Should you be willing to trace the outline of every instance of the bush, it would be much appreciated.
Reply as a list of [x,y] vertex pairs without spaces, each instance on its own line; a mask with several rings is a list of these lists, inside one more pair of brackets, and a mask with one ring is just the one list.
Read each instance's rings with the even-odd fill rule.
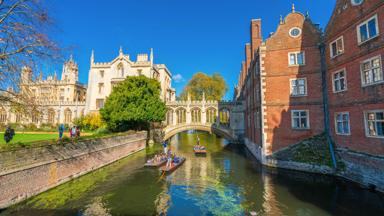
[[98,128],[94,133],[96,135],[100,135],[109,134],[110,132],[107,128],[103,127],[102,128]]
[[74,120],[74,124],[85,130],[94,130],[105,127],[105,123],[102,120],[100,114],[96,113],[90,113],[85,116],[78,118]]
[[36,125],[34,123],[30,123],[26,125],[25,128],[26,130],[31,131],[36,131],[38,129]]

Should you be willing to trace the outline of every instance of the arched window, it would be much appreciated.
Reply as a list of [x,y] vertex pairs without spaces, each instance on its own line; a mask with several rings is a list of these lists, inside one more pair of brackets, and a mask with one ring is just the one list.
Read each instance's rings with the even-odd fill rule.
[[64,112],[64,123],[67,124],[71,123],[72,121],[72,113],[70,109],[68,107]]
[[177,123],[180,124],[186,123],[186,110],[183,108],[179,108],[181,109],[176,110],[177,118]]
[[192,124],[193,123],[200,123],[201,121],[201,110],[198,108],[193,108],[191,111]]
[[49,109],[48,112],[48,123],[50,124],[54,124],[55,120],[55,113],[54,109]]
[[5,109],[1,107],[0,108],[0,123],[6,123],[7,119],[7,114]]
[[117,67],[118,71],[118,75],[120,75],[120,77],[124,77],[124,68],[122,63],[120,63]]
[[206,122],[211,124],[215,123],[217,116],[217,114],[216,109],[212,108],[208,108],[206,111]]
[[172,125],[173,123],[173,110],[172,109],[168,109],[166,117],[167,125]]
[[230,115],[230,111],[226,108],[222,108],[224,109],[221,109],[219,114],[220,118],[220,124],[225,126],[229,126],[229,122],[230,118],[229,119]]

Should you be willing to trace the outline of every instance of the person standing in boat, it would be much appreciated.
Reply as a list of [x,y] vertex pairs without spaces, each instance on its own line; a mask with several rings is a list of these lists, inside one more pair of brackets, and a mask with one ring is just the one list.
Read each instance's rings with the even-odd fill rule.
[[166,168],[171,168],[173,159],[172,156],[171,150],[168,150],[167,155],[167,161]]
[[165,154],[169,153],[168,152],[167,144],[165,140],[162,145],[163,145],[164,153]]
[[197,146],[201,145],[200,144],[200,139],[198,135],[197,137]]

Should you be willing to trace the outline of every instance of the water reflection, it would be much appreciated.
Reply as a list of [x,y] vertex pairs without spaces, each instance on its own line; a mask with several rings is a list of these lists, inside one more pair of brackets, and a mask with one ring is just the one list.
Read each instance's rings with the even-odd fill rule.
[[[2,215],[136,215],[248,215],[252,214],[263,215],[384,215],[384,204],[382,195],[359,189],[348,183],[338,181],[330,177],[306,174],[289,171],[262,168],[242,146],[228,145],[226,141],[208,133],[199,132],[179,133],[171,139],[171,149],[187,159],[184,164],[170,175],[163,175],[156,169],[150,169],[143,167],[146,158],[161,150],[160,148],[151,148],[126,158],[112,165],[94,172],[35,197],[25,202],[4,211]],[[201,140],[201,144],[207,147],[208,154],[204,157],[196,157],[193,153],[192,149],[197,140],[198,134]]]

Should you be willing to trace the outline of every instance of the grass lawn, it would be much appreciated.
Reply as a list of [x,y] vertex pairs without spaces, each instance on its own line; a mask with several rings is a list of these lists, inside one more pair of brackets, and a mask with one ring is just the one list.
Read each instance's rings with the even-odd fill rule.
[[[10,144],[18,143],[19,142],[24,143],[28,143],[36,141],[49,140],[54,140],[58,139],[58,133],[46,133],[48,134],[42,133],[25,133],[25,134],[16,132],[16,134],[11,141]],[[5,146],[4,133],[0,133],[0,146]]]

